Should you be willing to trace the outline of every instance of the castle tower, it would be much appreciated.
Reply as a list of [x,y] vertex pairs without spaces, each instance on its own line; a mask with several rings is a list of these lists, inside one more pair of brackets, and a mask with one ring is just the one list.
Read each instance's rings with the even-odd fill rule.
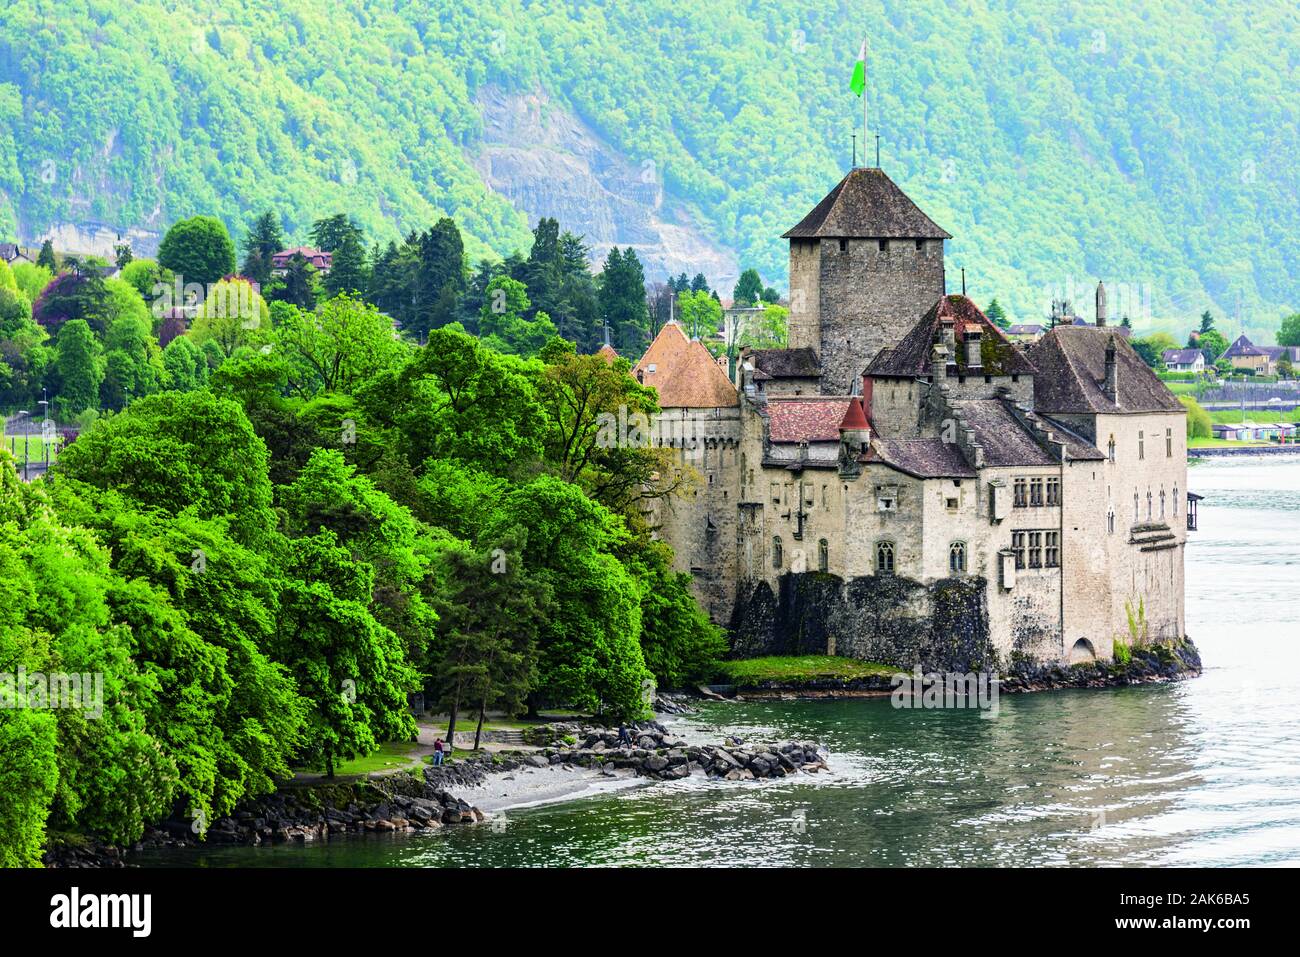
[[894,346],[945,292],[943,241],[951,236],[920,210],[881,169],[855,168],[795,227],[783,235],[790,240],[790,289],[789,348],[813,348],[822,368],[821,393],[828,395],[848,395],[853,381],[882,348]]

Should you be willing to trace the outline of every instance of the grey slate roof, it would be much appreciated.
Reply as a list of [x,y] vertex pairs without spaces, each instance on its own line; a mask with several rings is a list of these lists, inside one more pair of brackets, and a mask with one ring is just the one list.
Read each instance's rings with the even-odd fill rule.
[[1224,353],[1224,357],[1251,356],[1258,356],[1267,355],[1266,351],[1256,346],[1243,334],[1236,339]]
[[962,337],[967,329],[973,327],[981,333],[984,366],[974,374],[990,375],[1035,374],[1034,366],[1016,346],[983,313],[969,298],[959,295],[941,297],[919,322],[891,349],[879,352],[866,367],[866,374],[873,376],[911,377],[931,375],[944,370],[931,370],[933,347],[938,340],[941,320],[952,319],[956,338],[956,363],[961,374],[965,374],[966,357]]
[[906,474],[919,478],[975,478],[978,473],[970,466],[954,443],[947,443],[939,438],[924,438],[888,440],[877,438],[871,442],[871,453],[865,461],[886,464]]
[[745,350],[744,357],[753,363],[755,369],[765,373],[765,378],[813,378],[820,377],[822,373],[819,361],[814,350],[808,347],[790,349]]
[[[1027,348],[1027,353],[1037,372],[1034,379],[1034,408],[1041,414],[1171,412],[1184,411],[1184,407],[1137,354],[1116,328],[1091,326],[1057,326]],[[1103,391],[1106,346],[1115,343],[1119,406],[1107,399]]]
[[986,467],[1023,466],[1048,466],[1057,464],[1055,460],[1023,427],[999,399],[953,401],[952,406],[976,433],[976,441],[984,448],[984,463]]
[[883,238],[948,239],[951,235],[933,222],[882,170],[874,168],[854,168],[817,205],[800,223],[784,234],[783,238]]
[[1202,357],[1201,351],[1197,349],[1174,349],[1172,350],[1165,350],[1162,356],[1162,360],[1167,364],[1190,364],[1195,362],[1198,357]]

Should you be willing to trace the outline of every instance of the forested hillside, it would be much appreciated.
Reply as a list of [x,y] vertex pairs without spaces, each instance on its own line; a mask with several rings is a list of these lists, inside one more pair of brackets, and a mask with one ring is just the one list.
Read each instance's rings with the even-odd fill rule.
[[326,211],[349,211],[374,239],[386,241],[450,215],[461,225],[470,257],[529,248],[528,216],[486,185],[474,162],[483,137],[479,92],[538,93],[594,130],[666,198],[689,208],[701,229],[776,286],[785,286],[783,233],[837,180],[850,161],[850,136],[862,117],[847,80],[863,31],[870,31],[868,91],[886,169],[952,234],[950,284],[964,265],[973,296],[999,299],[1017,320],[1037,319],[1053,296],[1103,279],[1126,290],[1136,326],[1183,326],[1206,307],[1230,314],[1240,296],[1247,327],[1267,342],[1285,308],[1300,305],[1300,199],[1295,188],[1300,13],[1280,0],[1248,5],[1177,0],[1156,4],[1022,0],[805,4],[787,0],[572,2],[427,3],[423,0],[354,0],[288,7],[259,0],[9,0],[0,11],[0,235],[39,236],[54,223],[98,223],[159,231],[194,212],[215,213],[239,236],[263,209],[278,209],[295,238]]

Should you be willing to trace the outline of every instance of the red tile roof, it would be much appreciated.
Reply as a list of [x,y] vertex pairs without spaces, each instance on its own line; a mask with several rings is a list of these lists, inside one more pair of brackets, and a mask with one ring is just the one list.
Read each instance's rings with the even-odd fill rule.
[[709,352],[698,340],[688,340],[677,322],[668,322],[662,329],[633,369],[633,374],[645,385],[657,389],[660,408],[714,408],[739,406],[739,399],[735,388]]
[[783,397],[768,399],[767,408],[769,419],[769,437],[771,441],[785,443],[838,441],[840,437],[840,426],[849,412],[849,405],[857,405],[857,399],[850,397]]

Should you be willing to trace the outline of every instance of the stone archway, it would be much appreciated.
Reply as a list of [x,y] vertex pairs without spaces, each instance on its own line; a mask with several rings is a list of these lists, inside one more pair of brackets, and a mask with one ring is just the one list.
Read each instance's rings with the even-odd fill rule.
[[1085,638],[1080,638],[1074,644],[1070,651],[1069,658],[1069,662],[1071,665],[1083,663],[1093,663],[1096,659],[1096,655],[1095,650],[1091,642]]

